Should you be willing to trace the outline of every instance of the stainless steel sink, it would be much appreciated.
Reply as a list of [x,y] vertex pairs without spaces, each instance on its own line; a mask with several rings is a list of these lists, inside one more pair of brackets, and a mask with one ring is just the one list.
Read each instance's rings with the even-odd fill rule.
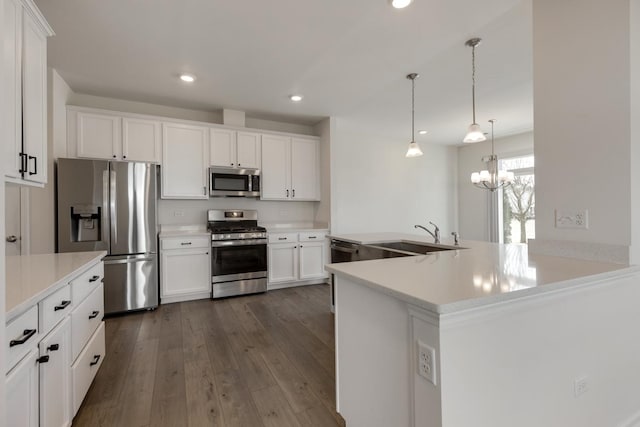
[[456,248],[443,246],[437,246],[426,244],[402,241],[398,241],[396,242],[388,242],[375,244],[374,246],[413,253],[418,254],[424,254],[432,252],[451,250],[457,249]]

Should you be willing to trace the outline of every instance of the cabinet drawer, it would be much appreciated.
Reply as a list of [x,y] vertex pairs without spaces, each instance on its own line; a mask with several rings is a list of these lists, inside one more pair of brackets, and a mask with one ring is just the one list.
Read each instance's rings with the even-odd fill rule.
[[102,262],[99,262],[84,273],[70,282],[71,286],[72,305],[76,306],[82,302],[95,288],[103,282],[104,274],[104,267]]
[[183,236],[185,237],[167,238],[161,238],[161,248],[165,250],[170,249],[179,249],[202,248],[207,248],[211,246],[211,238],[207,236],[199,236],[195,237]]
[[60,320],[71,312],[72,305],[71,300],[71,285],[66,285],[39,303],[40,332],[44,337]]
[[37,305],[33,307],[14,320],[6,326],[5,342],[6,344],[5,351],[6,363],[5,367],[7,372],[13,368],[15,364],[19,362],[37,343],[39,338],[38,329],[38,310]]
[[72,417],[76,414],[93,380],[105,357],[105,334],[104,321],[100,325],[93,335],[84,349],[80,354],[75,362],[71,365],[72,377]]
[[268,243],[276,243],[297,242],[298,240],[298,234],[296,233],[269,233],[268,238]]
[[320,242],[324,241],[324,240],[326,236],[326,232],[322,231],[324,232],[303,232],[299,233],[299,240],[300,242],[309,241],[320,241]]
[[76,359],[90,337],[102,321],[104,313],[104,296],[103,285],[101,284],[79,305],[75,307],[71,314],[72,342],[71,346],[72,350],[72,361]]

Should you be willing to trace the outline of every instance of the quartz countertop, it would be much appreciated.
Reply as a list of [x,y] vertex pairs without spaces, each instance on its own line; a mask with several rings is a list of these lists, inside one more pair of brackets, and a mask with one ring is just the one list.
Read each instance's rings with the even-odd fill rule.
[[288,232],[321,231],[328,231],[329,227],[326,223],[312,223],[306,222],[304,223],[263,223],[259,224],[266,228],[268,232]]
[[6,256],[6,321],[8,322],[44,298],[68,283],[72,279],[106,256],[106,251],[94,251],[90,252],[82,252],[16,256]]
[[[435,252],[424,255],[347,263],[327,264],[326,269],[332,273],[342,276],[438,314],[446,314],[519,298],[587,284],[592,281],[639,271],[638,267],[626,265],[553,256],[529,254],[525,244],[498,244],[478,241],[460,240],[458,249]],[[365,233],[361,234],[334,234],[331,238],[357,243],[372,244],[402,240],[433,245],[433,239],[429,236],[398,233]],[[454,247],[452,239],[443,239],[441,246]]]
[[159,238],[171,237],[192,236],[209,236],[210,233],[205,225],[167,225],[161,226],[161,230],[159,234]]

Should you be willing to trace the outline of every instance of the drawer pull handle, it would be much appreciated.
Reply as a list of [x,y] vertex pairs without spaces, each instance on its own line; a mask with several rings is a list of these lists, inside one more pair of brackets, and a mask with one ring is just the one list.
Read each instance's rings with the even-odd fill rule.
[[318,237],[316,236],[308,236],[309,239],[315,239]]
[[89,319],[91,319],[95,318],[99,315],[100,311],[94,311],[90,314],[92,315],[89,315]]
[[99,361],[101,357],[101,355],[94,355],[94,359],[90,364],[90,366],[94,366],[94,365],[98,364]]
[[182,242],[181,245],[190,245],[193,243],[191,242]]
[[287,238],[285,237],[281,237],[277,239],[281,241],[283,240],[287,240]]
[[17,339],[13,340],[10,341],[10,347],[23,344],[33,336],[34,336],[37,330],[35,329],[25,329],[23,332],[23,336]]
[[93,282],[97,281],[100,277],[101,276],[95,275],[93,276],[89,279],[90,284],[92,282]]
[[58,351],[59,349],[59,344],[53,344],[47,347],[47,351]]
[[64,310],[65,308],[71,304],[71,301],[69,300],[63,300],[60,305],[54,307],[54,311]]
[[45,356],[42,356],[35,360],[39,363],[47,363],[49,360],[49,356],[47,355],[43,355]]

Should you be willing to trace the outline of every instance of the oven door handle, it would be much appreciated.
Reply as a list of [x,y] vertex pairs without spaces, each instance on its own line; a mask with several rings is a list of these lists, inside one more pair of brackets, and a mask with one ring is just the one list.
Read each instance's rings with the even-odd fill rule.
[[267,239],[247,239],[245,240],[241,240],[219,241],[212,241],[211,247],[224,247],[234,246],[257,245],[267,245]]

